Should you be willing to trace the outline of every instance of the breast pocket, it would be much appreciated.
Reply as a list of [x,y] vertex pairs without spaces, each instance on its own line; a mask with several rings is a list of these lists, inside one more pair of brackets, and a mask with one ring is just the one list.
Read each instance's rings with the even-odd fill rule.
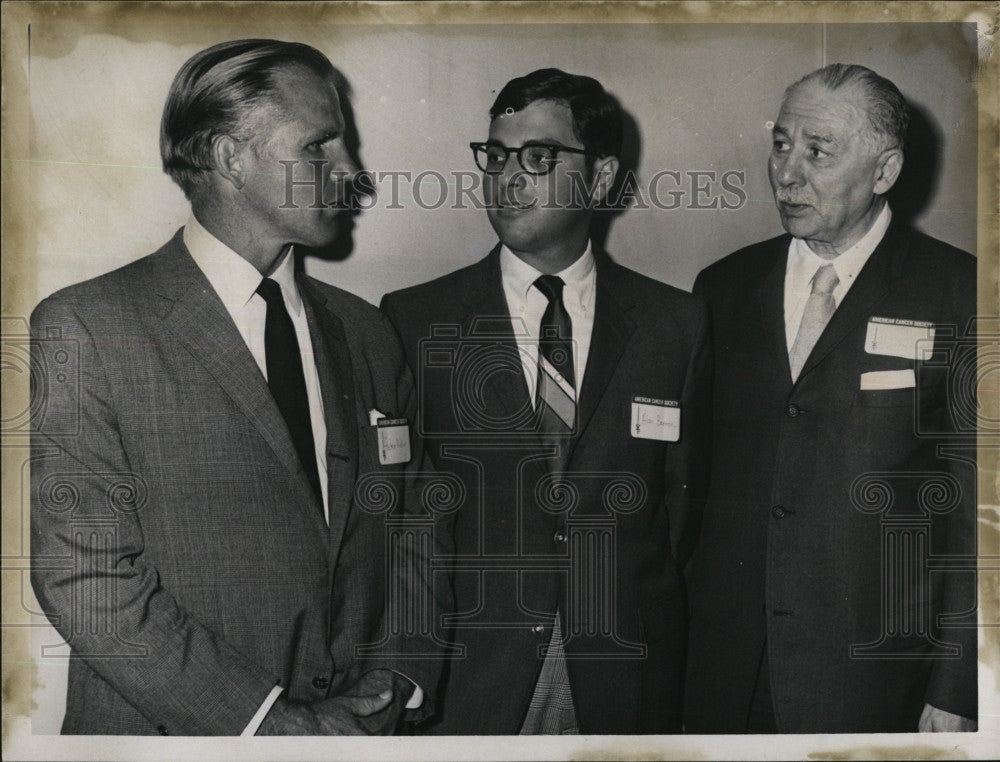
[[913,406],[915,397],[915,387],[907,388],[868,390],[859,390],[855,399],[855,405],[862,407],[896,407]]

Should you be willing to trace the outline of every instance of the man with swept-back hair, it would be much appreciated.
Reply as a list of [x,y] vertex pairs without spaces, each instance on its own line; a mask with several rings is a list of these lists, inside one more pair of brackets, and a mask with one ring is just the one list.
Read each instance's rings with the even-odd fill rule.
[[694,297],[622,266],[591,243],[593,209],[604,201],[618,169],[622,140],[621,107],[596,79],[549,68],[507,82],[491,107],[488,141],[471,145],[483,174],[488,218],[500,240],[493,251],[476,263],[429,282],[387,295],[382,307],[398,331],[418,383],[426,438],[438,468],[461,478],[467,499],[455,515],[455,640],[465,651],[448,662],[439,721],[430,732],[452,734],[678,733],[686,617],[682,571],[694,540],[706,478],[710,357],[705,306]]
[[689,568],[691,621],[684,728],[693,733],[973,731],[977,712],[975,589],[975,338],[969,336],[976,307],[975,258],[894,218],[885,197],[901,173],[908,120],[907,103],[893,82],[860,65],[831,64],[809,74],[787,89],[774,128],[768,171],[785,235],[741,249],[702,271],[694,288],[710,305],[715,364],[712,472],[701,538]]
[[[210,47],[185,62],[169,92],[160,130],[163,166],[188,197],[193,213],[163,248],[116,271],[58,292],[44,300],[32,314],[34,398],[46,400],[34,420],[32,471],[32,583],[41,606],[72,649],[64,733],[142,735],[365,734],[394,732],[400,718],[419,719],[430,713],[439,670],[433,633],[404,627],[387,612],[408,611],[432,622],[436,607],[419,546],[388,550],[386,514],[363,502],[362,480],[396,496],[390,509],[395,523],[425,518],[415,498],[426,464],[420,439],[407,428],[415,416],[414,389],[392,329],[373,307],[350,294],[295,273],[292,248],[330,244],[357,169],[347,151],[335,69],[320,52],[306,45],[268,40],[239,40]],[[395,425],[375,429],[378,414]]]

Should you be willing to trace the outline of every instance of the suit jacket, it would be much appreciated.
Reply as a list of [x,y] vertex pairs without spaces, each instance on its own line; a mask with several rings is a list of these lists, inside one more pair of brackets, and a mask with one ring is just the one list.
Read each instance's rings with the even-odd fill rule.
[[[781,732],[914,732],[925,701],[955,714],[976,717],[975,540],[975,392],[975,344],[966,334],[975,311],[975,261],[970,255],[894,222],[835,312],[794,384],[790,375],[783,314],[783,284],[790,238],[786,235],[742,249],[702,271],[694,289],[708,301],[713,327],[715,366],[712,475],[701,540],[690,565],[691,626],[684,725],[691,732],[744,732],[759,661],[766,641],[776,721]],[[934,354],[922,360],[867,351],[871,318],[925,321],[935,325]],[[912,372],[915,386],[890,381],[885,388],[862,388],[862,374],[885,371]],[[949,615],[951,627],[937,619]]]
[[[588,362],[579,394],[576,433],[548,451],[539,438],[503,291],[498,247],[482,261],[431,282],[387,295],[381,305],[398,331],[417,381],[428,447],[438,469],[463,485],[465,500],[455,515],[455,592],[454,642],[463,649],[448,665],[440,722],[431,732],[454,734],[510,734],[519,732],[537,678],[557,608],[561,612],[568,672],[581,733],[664,733],[678,730],[685,626],[682,570],[696,532],[706,475],[710,359],[704,306],[696,298],[619,266],[602,253],[596,256],[595,318]],[[676,443],[637,438],[630,434],[633,395],[680,403],[680,438]]]
[[[402,633],[385,615],[387,598],[427,597],[426,578],[414,573],[399,583],[386,548],[390,521],[423,520],[410,492],[425,461],[419,438],[414,438],[410,466],[381,466],[369,409],[415,419],[413,386],[393,331],[374,308],[354,296],[304,276],[299,279],[317,363],[328,431],[329,527],[266,382],[218,296],[190,256],[179,233],[160,250],[121,269],[61,291],[43,301],[33,313],[35,428],[32,456],[32,582],[41,607],[72,648],[64,733],[239,735],[276,683],[289,699],[311,701],[337,693],[369,668],[388,667],[403,672],[429,691],[424,707],[431,708],[440,661],[406,657],[432,647]],[[394,491],[394,499],[380,504],[362,492],[360,484]]]

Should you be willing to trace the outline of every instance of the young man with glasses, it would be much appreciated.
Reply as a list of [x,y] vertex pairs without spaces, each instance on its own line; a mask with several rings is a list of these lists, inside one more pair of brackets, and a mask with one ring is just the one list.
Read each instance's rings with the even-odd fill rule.
[[461,485],[464,498],[455,515],[456,557],[442,568],[453,572],[458,606],[448,623],[462,652],[450,661],[434,734],[663,733],[679,731],[685,612],[682,571],[696,533],[705,486],[710,366],[705,309],[698,299],[622,267],[591,245],[590,227],[594,209],[604,201],[618,171],[623,126],[619,106],[595,79],[546,68],[508,82],[492,106],[488,141],[471,145],[483,177],[488,216],[501,242],[480,262],[425,284],[387,295],[381,306],[398,330],[418,384],[424,433],[438,468]]

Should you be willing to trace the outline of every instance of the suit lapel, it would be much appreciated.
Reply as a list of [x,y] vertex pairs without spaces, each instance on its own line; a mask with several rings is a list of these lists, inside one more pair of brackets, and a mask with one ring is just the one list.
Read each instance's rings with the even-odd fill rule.
[[[503,363],[504,371],[491,374],[481,389],[486,416],[499,421],[520,420],[522,411],[531,409],[532,390],[528,390],[524,377],[520,356],[503,287],[498,244],[478,266],[480,270],[473,273],[473,286],[463,294],[462,338],[475,336],[485,341],[498,341],[504,352]],[[527,415],[524,424],[516,428],[530,428],[534,421]],[[469,346],[474,350],[476,341]]]
[[788,254],[791,237],[786,235],[776,240],[772,267],[766,274],[758,292],[763,334],[767,351],[772,355],[774,361],[781,370],[781,377],[787,379],[791,384],[791,373],[786,336],[784,310],[784,287]]
[[805,363],[799,377],[800,380],[827,357],[855,328],[859,321],[866,321],[873,313],[876,307],[888,294],[893,273],[898,271],[905,256],[906,246],[897,226],[889,230],[870,257],[831,318]]
[[357,473],[358,452],[356,408],[354,388],[354,376],[350,352],[342,321],[329,310],[325,297],[307,279],[300,277],[298,282],[310,329],[327,425],[326,458],[328,473],[328,492],[330,569],[335,568],[352,504]]
[[264,377],[222,302],[185,247],[179,231],[164,250],[164,256],[155,262],[153,276],[154,308],[164,327],[215,379],[220,386],[256,427],[278,459],[292,473],[296,499],[289,502],[310,507],[315,516],[315,497],[300,462],[284,420],[279,411]]
[[577,434],[574,443],[585,431],[617,367],[627,344],[636,326],[628,314],[634,304],[634,297],[619,279],[620,268],[603,253],[595,251],[596,275],[596,289],[593,327],[589,352],[582,387],[578,392]]

